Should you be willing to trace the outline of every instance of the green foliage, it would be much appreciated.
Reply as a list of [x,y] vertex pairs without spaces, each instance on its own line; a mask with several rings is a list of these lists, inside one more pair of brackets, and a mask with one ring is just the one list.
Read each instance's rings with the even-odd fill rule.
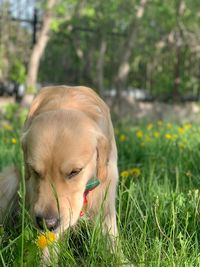
[[14,81],[19,84],[23,84],[25,82],[26,72],[24,64],[18,59],[15,59],[12,64],[11,67],[10,71],[10,75],[9,75],[11,80]]
[[[199,266],[200,262],[199,251],[199,230],[200,219],[199,215],[200,199],[200,169],[199,165],[200,155],[199,151],[200,145],[200,126],[188,123],[179,125],[158,121],[153,124],[129,125],[118,126],[115,130],[119,154],[119,164],[120,176],[117,201],[117,211],[119,234],[119,238],[125,258],[136,266],[162,266],[166,267],[179,266]],[[110,246],[109,239],[101,234],[101,211],[94,226],[86,218],[80,219],[76,227],[67,231],[62,239],[54,244],[59,250],[59,266],[78,266],[119,266],[123,260],[119,247],[114,255],[108,250]],[[23,257],[25,266],[39,266],[42,251],[36,244],[38,233],[34,228],[28,215],[24,209],[24,226],[18,225],[13,228],[0,230],[0,266],[19,266]],[[18,166],[22,166],[22,161],[19,143],[19,128],[2,127],[0,131],[0,146],[1,168],[9,163],[18,161]],[[7,118],[12,118],[14,111],[7,111]],[[17,142],[12,143],[12,138],[16,138]],[[22,193],[20,190],[20,196],[23,201]],[[53,255],[51,260],[56,261]],[[52,262],[52,267],[57,264]]]
[[13,126],[16,128],[21,128],[23,125],[25,121],[28,111],[26,108],[22,108],[19,104],[15,103],[16,104],[10,104],[6,105],[3,111],[3,114],[4,118],[8,123],[8,125],[12,125],[11,127],[13,128]]
[[[183,96],[199,96],[199,60],[200,56],[199,49],[199,39],[200,33],[199,28],[200,18],[199,14],[200,2],[190,0],[170,1],[154,0],[148,1],[144,8],[143,16],[138,18],[137,13],[141,6],[142,0],[124,0],[97,1],[61,0],[55,5],[51,27],[50,39],[41,60],[38,81],[45,84],[85,84],[98,89],[102,85],[104,90],[117,87],[116,80],[122,56],[128,49],[127,45],[131,30],[135,32],[134,44],[127,63],[130,68],[128,78],[123,88],[134,87],[146,89],[155,97],[169,98],[176,95]],[[0,52],[0,79],[7,79],[8,75],[17,82],[24,82],[25,71],[23,63],[28,61],[30,54],[31,34],[20,23],[11,21],[8,13],[6,19],[10,23],[0,23],[0,29],[3,37]],[[41,20],[47,5],[47,1],[37,2],[37,6]],[[12,3],[4,7],[6,13]],[[102,43],[106,48],[102,54]],[[103,85],[98,81],[103,80]]]
[[[128,87],[146,88],[154,96],[166,96],[170,97],[177,93],[184,96],[197,96],[199,93],[199,71],[197,58],[199,58],[198,45],[199,41],[199,26],[198,28],[199,17],[198,13],[199,3],[189,0],[182,0],[182,10],[179,16],[177,14],[177,4],[173,1],[167,2],[159,0],[148,1],[144,14],[138,23],[134,22],[140,1],[122,1],[88,1],[80,9],[79,3],[72,5],[65,2],[57,6],[62,12],[71,10],[71,18],[67,20],[58,20],[53,23],[54,32],[46,50],[41,65],[39,78],[41,82],[63,83],[74,84],[87,84],[98,88],[97,76],[99,71],[97,67],[100,55],[101,43],[102,41],[106,42],[106,53],[104,57],[104,87],[109,89],[114,86],[114,81],[120,62],[120,55],[125,52],[124,45],[128,39],[130,30],[134,27],[136,32],[130,65],[130,71],[127,83]],[[60,71],[56,72],[51,68],[52,64]],[[177,63],[177,52],[180,56],[179,63]],[[176,79],[180,81],[176,90]]]

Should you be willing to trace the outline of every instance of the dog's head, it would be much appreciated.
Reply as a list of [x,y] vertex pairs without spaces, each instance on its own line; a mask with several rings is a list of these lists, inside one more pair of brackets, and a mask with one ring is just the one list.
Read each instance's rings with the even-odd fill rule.
[[22,143],[24,154],[27,190],[26,195],[28,204],[30,208],[30,213],[34,221],[38,227],[42,228],[46,227],[50,230],[58,231],[66,229],[76,223],[83,205],[83,196],[87,182],[96,175],[102,183],[107,177],[107,165],[109,154],[109,142],[90,119],[82,113],[77,111],[51,111],[42,113],[33,119],[29,127],[24,133],[22,137]]

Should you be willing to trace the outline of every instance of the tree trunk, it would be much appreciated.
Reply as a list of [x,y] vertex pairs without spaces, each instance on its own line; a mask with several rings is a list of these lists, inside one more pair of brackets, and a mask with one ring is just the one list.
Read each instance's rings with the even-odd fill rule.
[[55,5],[57,0],[48,0],[47,3],[47,9],[43,17],[42,26],[40,31],[38,35],[37,41],[33,48],[30,58],[29,64],[28,67],[27,80],[26,82],[27,88],[34,89],[35,89],[37,80],[38,72],[40,61],[45,49],[49,39],[49,36],[50,28],[53,16],[53,9]]
[[128,39],[126,41],[123,46],[121,55],[120,60],[120,62],[116,77],[115,77],[114,81],[117,91],[117,96],[119,96],[122,89],[124,89],[130,70],[130,61],[134,46],[138,28],[138,23],[143,16],[145,8],[146,5],[148,0],[141,0],[140,3],[139,7],[136,14],[136,17],[134,17],[130,25],[130,31],[128,35]]
[[105,56],[107,45],[106,41],[103,39],[102,39],[100,47],[99,55],[97,63],[96,72],[97,81],[97,85],[99,92],[99,93],[102,97],[103,93],[104,87],[104,62]]
[[181,54],[180,47],[178,46],[176,46],[176,55],[174,69],[174,82],[173,95],[173,99],[174,101],[178,101],[180,98],[179,85],[180,87],[180,66],[181,68],[180,59],[180,52]]
[[179,0],[176,4],[176,29],[177,27],[176,36],[175,50],[176,55],[174,67],[174,79],[173,96],[172,96],[174,101],[179,101],[180,99],[180,84],[181,80],[180,76],[181,68],[181,54],[182,50],[181,48],[183,40],[183,35],[182,30],[180,26],[180,20],[181,16],[183,16],[185,8],[185,5],[184,0]]

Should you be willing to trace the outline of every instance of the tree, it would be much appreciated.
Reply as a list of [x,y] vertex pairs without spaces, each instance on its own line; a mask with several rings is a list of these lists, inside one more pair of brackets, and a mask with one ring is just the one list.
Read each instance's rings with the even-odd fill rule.
[[49,39],[49,35],[51,27],[51,23],[54,15],[54,8],[57,2],[57,0],[47,0],[46,7],[45,11],[43,16],[41,29],[39,33],[38,32],[37,40],[34,46],[30,56],[30,60],[28,65],[27,82],[26,80],[27,88],[29,88],[34,89],[36,85],[40,61],[43,54],[46,46]]
[[140,0],[139,6],[135,16],[133,16],[132,20],[129,27],[130,29],[128,33],[127,38],[124,43],[123,47],[121,49],[121,56],[118,58],[120,59],[117,73],[115,77],[115,83],[118,94],[119,96],[121,89],[125,89],[125,85],[130,71],[130,62],[131,56],[133,52],[133,49],[135,45],[139,24],[139,22],[142,18],[144,14],[145,8],[148,0]]
[[[40,64],[39,81],[43,83],[53,83],[84,84],[98,89],[102,95],[105,90],[116,87],[118,94],[129,87],[144,88],[150,91],[155,98],[169,99],[173,96],[190,94],[192,87],[193,93],[199,92],[199,35],[199,29],[200,17],[198,13],[199,1],[183,0],[176,1],[176,6],[173,1],[167,2],[160,0],[119,0],[101,1],[85,0],[81,1],[75,0],[61,0],[58,5],[62,12],[63,20],[53,19],[53,30]],[[52,66],[60,71],[55,72]],[[67,14],[64,18],[63,14]]]
[[28,60],[28,56],[30,51],[29,43],[30,45],[30,35],[27,28],[23,27],[19,21],[14,20],[10,11],[11,7],[11,3],[8,1],[4,1],[1,3],[0,16],[0,82],[6,82],[12,80],[16,82],[24,82],[25,76],[25,66]]

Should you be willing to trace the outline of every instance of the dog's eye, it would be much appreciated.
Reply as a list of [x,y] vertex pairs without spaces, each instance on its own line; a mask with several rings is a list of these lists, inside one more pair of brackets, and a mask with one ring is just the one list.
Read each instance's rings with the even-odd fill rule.
[[79,174],[81,172],[82,168],[78,169],[75,169],[70,172],[67,176],[68,179],[70,179],[75,176]]
[[32,168],[33,175],[37,178],[39,178],[41,176],[39,172],[37,170],[33,169]]

